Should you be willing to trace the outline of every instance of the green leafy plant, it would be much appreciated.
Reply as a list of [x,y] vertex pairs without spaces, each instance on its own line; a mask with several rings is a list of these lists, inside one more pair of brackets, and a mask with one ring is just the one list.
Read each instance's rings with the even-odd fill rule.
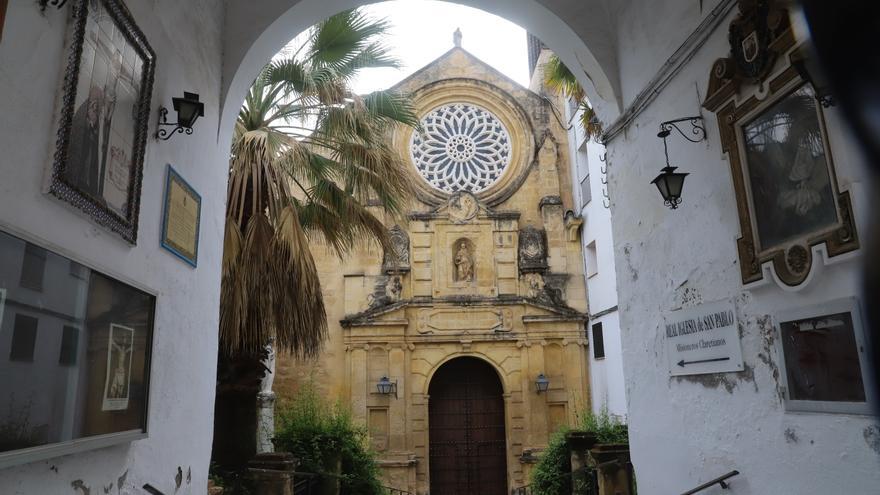
[[592,107],[587,100],[585,92],[575,76],[556,54],[552,54],[543,67],[544,73],[544,83],[548,88],[577,102],[579,109],[583,111],[580,117],[580,124],[587,138],[599,138],[603,131],[602,126]]
[[595,434],[597,438],[597,442],[601,444],[628,444],[628,430],[626,425],[621,422],[619,418],[608,413],[607,409],[603,409],[598,415],[591,411],[583,412],[578,415],[577,429]]
[[[577,414],[577,421],[573,428],[565,426],[556,431],[552,436],[547,448],[543,453],[540,460],[535,466],[531,473],[531,490],[534,495],[556,495],[566,493],[572,493],[572,483],[574,479],[583,484],[584,476],[572,476],[570,452],[570,448],[565,436],[572,431],[594,433],[599,444],[609,444],[628,443],[627,426],[621,422],[619,418],[610,414],[604,409],[598,414],[588,411]],[[578,493],[589,493],[587,486],[578,487]]]
[[567,427],[563,427],[553,434],[547,448],[543,453],[540,460],[535,466],[531,473],[531,490],[533,495],[555,495],[567,493],[571,493],[571,466],[569,446],[566,440],[566,434],[571,430]]
[[[311,383],[301,388],[290,402],[279,406],[275,440],[276,450],[290,452],[300,461],[298,471],[315,473],[324,476],[340,476],[340,494],[360,495],[384,494],[379,475],[379,470],[374,452],[367,447],[368,440],[366,427],[355,424],[348,407],[341,403],[330,404]],[[341,472],[335,473],[337,463],[341,463]]]

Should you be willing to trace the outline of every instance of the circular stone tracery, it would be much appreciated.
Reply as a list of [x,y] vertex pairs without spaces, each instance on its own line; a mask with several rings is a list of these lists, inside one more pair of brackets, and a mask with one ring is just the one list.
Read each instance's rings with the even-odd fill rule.
[[447,193],[466,191],[473,193],[481,192],[496,183],[510,162],[511,150],[509,134],[497,117],[483,108],[471,104],[458,103],[441,106],[431,111],[421,121],[423,132],[413,134],[410,149],[413,162],[420,175],[434,188]]

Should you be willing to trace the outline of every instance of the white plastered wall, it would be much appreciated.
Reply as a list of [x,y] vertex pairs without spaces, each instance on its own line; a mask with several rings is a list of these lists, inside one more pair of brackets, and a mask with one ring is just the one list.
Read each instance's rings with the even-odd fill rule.
[[[728,54],[727,18],[688,64],[624,132],[607,146],[621,327],[628,405],[631,446],[640,494],[677,494],[734,469],[742,473],[732,480],[731,494],[874,493],[880,484],[877,419],[862,415],[786,413],[780,397],[775,317],[779,311],[859,294],[859,254],[844,256],[827,266],[816,256],[817,271],[808,286],[792,293],[771,282],[756,288],[743,288],[735,243],[739,226],[729,163],[722,158],[715,116],[703,110],[709,140],[695,144],[670,136],[670,159],[689,174],[683,192],[684,203],[675,212],[666,208],[651,181],[663,165],[662,141],[656,137],[660,121],[700,114],[712,61]],[[727,299],[734,300],[741,329],[743,355],[747,369],[743,373],[676,378],[668,377],[660,329],[662,313],[686,305]],[[621,75],[625,105],[676,46],[698,24],[697,2],[633,1],[620,17],[619,35]],[[865,194],[866,171],[837,109],[830,109],[826,115],[840,188],[851,192],[857,219],[863,233],[869,210],[876,207]]]
[[[78,210],[41,192],[45,169],[54,152],[57,117],[54,108],[67,54],[63,52],[70,3],[61,11],[50,6],[43,15],[34,0],[10,0],[0,48],[0,194],[0,229],[6,230],[157,295],[149,413],[149,439],[0,470],[0,494],[9,495],[80,494],[70,483],[79,480],[94,493],[103,493],[103,487],[113,484],[113,493],[142,493],[141,486],[147,482],[165,493],[205,494],[211,445],[216,367],[220,268],[228,143],[218,147],[217,134],[221,68],[221,34],[224,4],[220,1],[139,0],[126,2],[157,56],[157,70],[148,132],[155,132],[159,105],[171,107],[171,98],[187,91],[198,92],[206,105],[206,116],[198,122],[193,136],[178,135],[166,143],[147,138],[138,242],[134,247],[104,228],[97,226]],[[166,163],[172,165],[202,196],[202,224],[198,268],[193,269],[159,246]],[[128,473],[122,490],[117,491],[118,478]],[[182,473],[181,487],[175,491],[178,466]]]

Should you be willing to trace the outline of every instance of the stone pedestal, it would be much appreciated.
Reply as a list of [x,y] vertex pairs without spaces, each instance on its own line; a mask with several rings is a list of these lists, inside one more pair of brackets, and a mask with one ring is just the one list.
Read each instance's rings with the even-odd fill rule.
[[590,482],[590,477],[588,471],[589,461],[589,451],[596,443],[597,439],[595,433],[580,431],[573,431],[566,434],[566,441],[570,450],[570,458],[572,474],[572,495],[579,495],[583,493],[587,493],[586,488]]
[[294,472],[297,462],[291,453],[265,453],[258,455],[248,463],[248,473],[253,485],[254,493],[261,495],[294,495]]
[[590,449],[590,462],[598,472],[599,495],[632,495],[630,453],[627,444],[599,444]]
[[276,399],[275,393],[270,390],[257,393],[257,412],[256,417],[257,421],[256,440],[256,450],[257,454],[270,453],[274,451],[274,446],[272,440],[274,436],[274,406]]

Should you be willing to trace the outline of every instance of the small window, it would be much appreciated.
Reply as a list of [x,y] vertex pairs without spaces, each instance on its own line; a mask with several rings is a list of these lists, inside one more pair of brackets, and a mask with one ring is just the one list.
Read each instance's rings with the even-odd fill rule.
[[84,266],[72,260],[69,263],[69,272],[71,276],[83,280],[87,280],[88,274],[88,269]]
[[586,246],[586,269],[588,278],[593,276],[598,273],[598,267],[597,250],[595,240]]
[[581,207],[585,206],[591,202],[591,198],[590,177],[588,173],[583,179],[580,184],[581,196]]
[[76,365],[78,348],[79,329],[75,327],[65,325],[63,328],[61,347],[59,357],[59,365],[70,366]]
[[26,288],[42,292],[46,258],[46,251],[38,246],[28,243],[25,248],[20,278],[20,286]]
[[30,316],[20,314],[16,314],[15,317],[12,338],[11,349],[9,357],[10,361],[18,361],[33,362],[38,323],[38,319]]
[[602,323],[599,322],[592,325],[592,345],[594,357],[596,359],[605,359],[604,339]]
[[864,340],[857,302],[851,298],[783,313],[779,317],[779,328],[786,383],[786,407],[791,410],[852,413],[869,412],[866,388],[864,382],[866,361]]

